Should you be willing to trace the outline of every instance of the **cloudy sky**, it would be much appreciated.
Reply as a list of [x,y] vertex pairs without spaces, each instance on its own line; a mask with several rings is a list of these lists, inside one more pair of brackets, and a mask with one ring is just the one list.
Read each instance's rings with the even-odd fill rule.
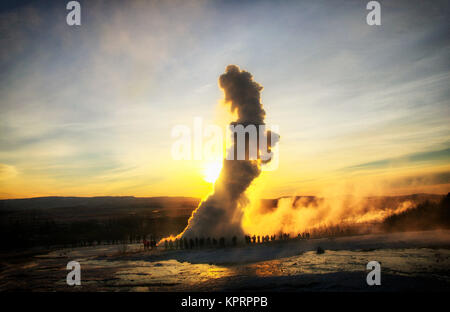
[[182,124],[191,126],[195,117],[202,117],[205,123],[226,125],[229,117],[220,102],[224,95],[216,82],[228,64],[235,64],[252,73],[256,81],[263,85],[262,99],[267,115],[266,122],[280,126],[280,162],[277,170],[263,173],[254,186],[267,197],[287,195],[319,194],[339,184],[348,186],[348,192],[363,185],[375,193],[402,194],[417,192],[450,192],[450,70],[449,1],[381,1],[381,26],[369,26],[366,22],[366,1],[91,1],[81,1],[81,26],[67,26],[65,1],[40,1],[6,2],[0,12],[0,198],[11,198],[56,195],[75,196],[120,195],[151,196],[205,196],[214,187],[204,179],[205,161],[172,160],[172,127]]

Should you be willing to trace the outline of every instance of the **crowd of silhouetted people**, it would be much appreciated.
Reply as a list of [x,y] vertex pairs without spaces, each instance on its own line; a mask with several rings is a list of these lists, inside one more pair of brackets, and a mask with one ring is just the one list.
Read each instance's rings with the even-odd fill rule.
[[[254,236],[247,235],[245,236],[245,240],[246,244],[254,244],[265,243],[274,241],[278,240],[279,241],[283,241],[292,239],[289,233],[280,233],[277,238],[277,235],[270,235],[272,236],[267,235],[263,236],[264,235],[257,235],[259,236],[253,235]],[[299,233],[296,238],[297,239],[309,239],[310,237],[310,233],[306,232],[304,233]]]
[[[172,239],[164,239],[162,247],[166,249],[193,249],[210,248],[232,246],[238,246],[238,238],[234,236],[227,240],[224,236],[217,239],[213,237],[178,238]],[[310,238],[310,232],[306,232],[304,233],[300,233],[295,237],[291,237],[291,235],[287,233],[281,233],[278,235],[245,235],[244,240],[246,245],[255,244],[260,244],[277,241],[297,240]],[[157,241],[151,238],[149,241],[145,239],[143,240],[144,250],[155,249],[157,245]]]
[[144,250],[147,250],[156,248],[157,244],[156,240],[152,237],[151,236],[150,240],[146,240],[144,237],[143,242]]
[[[209,237],[207,238],[200,237],[202,238],[194,237],[196,238],[192,238],[168,239],[164,240],[164,249],[191,249],[204,248],[221,247],[225,247],[227,244],[225,236],[218,239]],[[237,243],[237,237],[233,236],[231,239],[231,245],[236,247]]]

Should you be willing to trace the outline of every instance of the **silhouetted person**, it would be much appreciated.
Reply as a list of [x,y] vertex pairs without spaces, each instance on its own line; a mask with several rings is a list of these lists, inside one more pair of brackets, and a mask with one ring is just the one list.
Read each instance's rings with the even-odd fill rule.
[[258,234],[257,238],[257,242],[259,245],[260,241],[260,236]]
[[233,246],[236,246],[237,244],[237,237],[235,236],[232,237],[232,242]]
[[257,236],[253,235],[252,240],[253,244],[256,243],[256,237]]
[[220,247],[224,247],[225,245],[225,238],[223,237],[221,237],[219,241]]

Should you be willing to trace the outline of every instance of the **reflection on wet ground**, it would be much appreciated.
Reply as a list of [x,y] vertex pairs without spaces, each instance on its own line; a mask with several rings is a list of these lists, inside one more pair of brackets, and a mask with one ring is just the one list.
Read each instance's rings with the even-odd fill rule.
[[374,260],[378,261],[381,265],[383,272],[408,276],[418,276],[431,277],[445,281],[450,283],[450,250],[446,249],[403,249],[399,250],[383,249],[384,250],[366,251],[328,251],[324,254],[318,256],[315,252],[310,251],[298,256],[252,264],[244,267],[253,271],[255,275],[260,276],[289,275],[310,274],[319,274],[339,272],[356,272],[365,271],[365,265],[370,261]]
[[[253,249],[244,247],[236,251],[219,250],[213,251],[158,251],[144,252],[139,245],[128,246],[126,254],[118,252],[117,246],[102,246],[60,250],[41,255],[20,263],[13,264],[3,263],[0,269],[0,290],[67,291],[203,291],[226,290],[283,290],[287,287],[291,290],[322,290],[358,290],[365,286],[366,265],[369,261],[376,260],[381,264],[382,278],[391,290],[406,289],[413,287],[429,287],[439,290],[450,290],[450,250],[446,246],[431,248],[393,248],[342,250],[326,250],[324,254],[301,250],[301,245],[294,244],[288,248],[299,248],[290,256],[274,256],[272,260],[246,262],[242,261],[233,263],[219,264],[231,252],[242,254],[260,253],[265,260],[274,249],[262,246]],[[80,262],[82,286],[73,288],[66,285],[66,264],[73,260]],[[197,261],[187,260],[196,258],[201,260]]]

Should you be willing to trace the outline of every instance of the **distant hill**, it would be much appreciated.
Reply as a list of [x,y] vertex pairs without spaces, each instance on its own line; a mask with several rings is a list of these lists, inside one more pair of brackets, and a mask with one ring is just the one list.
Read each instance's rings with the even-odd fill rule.
[[19,217],[31,213],[44,217],[52,218],[57,221],[68,221],[94,219],[117,217],[137,214],[158,217],[170,216],[189,215],[197,207],[200,200],[196,198],[186,197],[160,197],[106,196],[104,197],[43,197],[23,199],[16,199],[0,200],[0,214],[5,217],[5,215]]
[[[101,219],[137,215],[154,218],[169,217],[190,216],[192,212],[200,203],[200,199],[189,197],[145,197],[123,196],[104,196],[100,197],[42,197],[22,199],[14,199],[0,200],[0,218],[7,216],[14,219],[20,218],[32,214],[41,218],[50,218],[57,222],[68,222],[80,220]],[[414,194],[402,196],[376,196],[367,198],[366,204],[381,209],[393,207],[404,201],[411,201],[416,205],[427,201],[438,202],[445,196],[433,194]],[[273,211],[281,198],[274,199],[261,199],[261,213]],[[319,204],[325,199],[312,196],[295,196],[293,205],[300,200],[306,204],[314,206]]]
[[129,205],[135,207],[146,207],[150,206],[159,207],[167,206],[169,207],[176,206],[180,204],[190,204],[193,202],[198,202],[200,199],[188,197],[145,197],[123,196],[112,196],[90,197],[63,197],[56,196],[52,197],[40,197],[20,199],[8,199],[0,200],[0,210],[21,209],[43,209],[67,207],[78,206],[90,206],[95,207],[107,205],[111,207],[117,207],[125,205]]
[[398,214],[395,214],[388,217],[383,221],[383,226],[385,230],[392,231],[408,231],[429,230],[439,228],[443,228],[445,229],[450,228],[450,193],[439,201],[435,202],[428,200],[420,203],[415,207]]
[[12,250],[23,250],[36,247],[65,246],[84,246],[99,242],[110,244],[117,244],[123,240],[133,242],[152,235],[159,238],[178,233],[183,230],[191,213],[199,205],[200,199],[185,197],[155,197],[143,198],[128,196],[124,197],[45,197],[21,199],[0,200],[0,252],[8,252]]

